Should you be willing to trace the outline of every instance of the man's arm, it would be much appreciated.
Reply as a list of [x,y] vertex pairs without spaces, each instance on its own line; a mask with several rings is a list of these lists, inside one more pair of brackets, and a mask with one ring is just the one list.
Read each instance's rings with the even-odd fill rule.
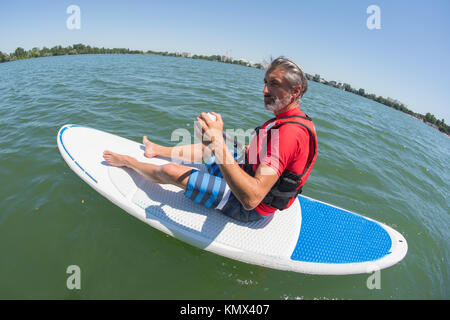
[[214,151],[216,159],[224,159],[223,162],[217,162],[220,168],[223,176],[231,190],[236,197],[241,203],[246,210],[250,210],[258,206],[279,178],[277,172],[270,167],[264,164],[259,165],[257,169],[254,177],[251,176],[244,171],[237,163],[224,143],[220,146],[221,142],[219,141],[215,146]]
[[255,178],[246,173],[237,163],[227,148],[226,143],[223,137],[223,123],[220,114],[212,113],[216,117],[216,121],[211,120],[207,114],[203,113],[197,119],[201,124],[204,132],[203,143],[210,143],[218,165],[225,180],[233,193],[247,211],[256,207],[264,198],[278,179],[278,175],[276,171],[263,163],[256,169]]

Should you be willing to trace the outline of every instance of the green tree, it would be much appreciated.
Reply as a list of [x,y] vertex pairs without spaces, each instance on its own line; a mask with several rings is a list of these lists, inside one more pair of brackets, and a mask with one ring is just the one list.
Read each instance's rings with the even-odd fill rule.
[[47,47],[43,47],[41,51],[40,49],[40,52],[41,56],[49,56],[51,55],[50,51]]
[[13,54],[16,59],[21,59],[25,57],[26,55],[26,53],[24,49],[20,47],[19,47],[15,50],[14,54]]
[[4,53],[0,51],[0,63],[9,61],[10,57],[9,59],[9,55]]
[[35,47],[30,51],[30,57],[37,58],[35,57],[40,57],[41,55],[39,48]]
[[83,54],[86,53],[86,47],[82,44],[75,44],[72,46],[74,50],[76,50],[79,54]]
[[436,124],[436,120],[435,116],[431,114],[429,113],[430,112],[426,113],[425,117],[425,121],[430,123],[432,124]]

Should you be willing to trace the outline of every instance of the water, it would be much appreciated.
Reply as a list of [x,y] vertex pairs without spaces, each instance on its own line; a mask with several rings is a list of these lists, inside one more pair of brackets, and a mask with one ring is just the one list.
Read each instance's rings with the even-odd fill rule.
[[[56,133],[63,124],[70,123],[86,125],[139,141],[146,134],[157,143],[173,145],[179,141],[170,141],[171,133],[178,128],[192,129],[194,118],[202,111],[214,111],[222,114],[226,128],[253,128],[273,116],[262,107],[263,70],[199,60],[139,55],[85,55],[41,58],[0,64],[0,299],[265,299],[450,299],[449,186],[450,141],[447,136],[404,114],[365,98],[312,82],[302,102],[302,110],[314,119],[318,135],[319,147],[318,159],[304,191],[305,195],[339,206],[385,223],[402,233],[408,241],[409,251],[403,262],[380,272],[381,289],[368,290],[367,281],[370,274],[343,276],[315,276],[274,270],[242,263],[200,250],[168,236],[133,218],[94,191],[73,173],[62,159],[56,145]],[[81,268],[81,290],[67,290],[67,270],[71,264]]]

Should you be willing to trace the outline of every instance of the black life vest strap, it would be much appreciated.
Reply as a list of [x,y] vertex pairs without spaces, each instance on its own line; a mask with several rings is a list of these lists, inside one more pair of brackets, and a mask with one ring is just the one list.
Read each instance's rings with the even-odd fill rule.
[[[310,136],[310,141],[313,136],[313,134],[311,130],[305,125],[301,123],[294,121],[287,121],[270,128],[268,135],[270,134],[270,130],[275,129],[277,129],[283,125],[289,123],[291,123],[299,125],[307,129],[308,132]],[[303,177],[309,169],[312,163],[313,157],[309,157],[307,164],[303,172],[300,176],[301,177]],[[314,150],[310,150],[310,154],[315,154],[317,146],[316,145],[314,140],[313,146]]]
[[[305,117],[297,115],[291,115],[293,116],[289,116],[278,118],[276,118],[276,117],[269,120],[266,122],[270,122],[269,123],[275,120],[280,120],[290,118],[300,118],[311,121],[313,120],[308,116],[306,114]],[[256,135],[259,131],[260,130],[261,126],[259,126],[255,128]],[[282,125],[282,123],[276,126],[277,127],[278,127]],[[271,127],[269,130],[272,129]]]
[[300,193],[298,192],[301,188],[298,191],[296,188],[296,190],[288,192],[289,191],[280,191],[275,189],[271,191],[271,194],[276,197],[284,197],[291,198],[298,195]]

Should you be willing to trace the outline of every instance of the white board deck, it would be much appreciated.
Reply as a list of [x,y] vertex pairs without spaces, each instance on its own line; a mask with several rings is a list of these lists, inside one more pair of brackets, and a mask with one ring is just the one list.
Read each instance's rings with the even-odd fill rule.
[[[343,274],[366,273],[391,266],[403,259],[407,251],[407,243],[401,234],[389,227],[351,212],[302,196],[287,210],[277,212],[268,219],[249,223],[243,223],[232,219],[213,209],[209,209],[193,202],[184,196],[184,190],[172,185],[157,185],[130,169],[114,167],[107,164],[102,155],[104,150],[130,155],[140,161],[155,164],[166,164],[168,159],[156,158],[145,158],[142,144],[108,133],[94,129],[75,125],[65,125],[58,131],[57,144],[63,158],[74,172],[95,190],[130,214],[151,226],[167,234],[200,248],[232,259],[276,269],[315,274]],[[204,169],[204,165],[191,165],[198,169]],[[306,220],[302,226],[302,216]],[[320,226],[327,226],[326,231]]]

